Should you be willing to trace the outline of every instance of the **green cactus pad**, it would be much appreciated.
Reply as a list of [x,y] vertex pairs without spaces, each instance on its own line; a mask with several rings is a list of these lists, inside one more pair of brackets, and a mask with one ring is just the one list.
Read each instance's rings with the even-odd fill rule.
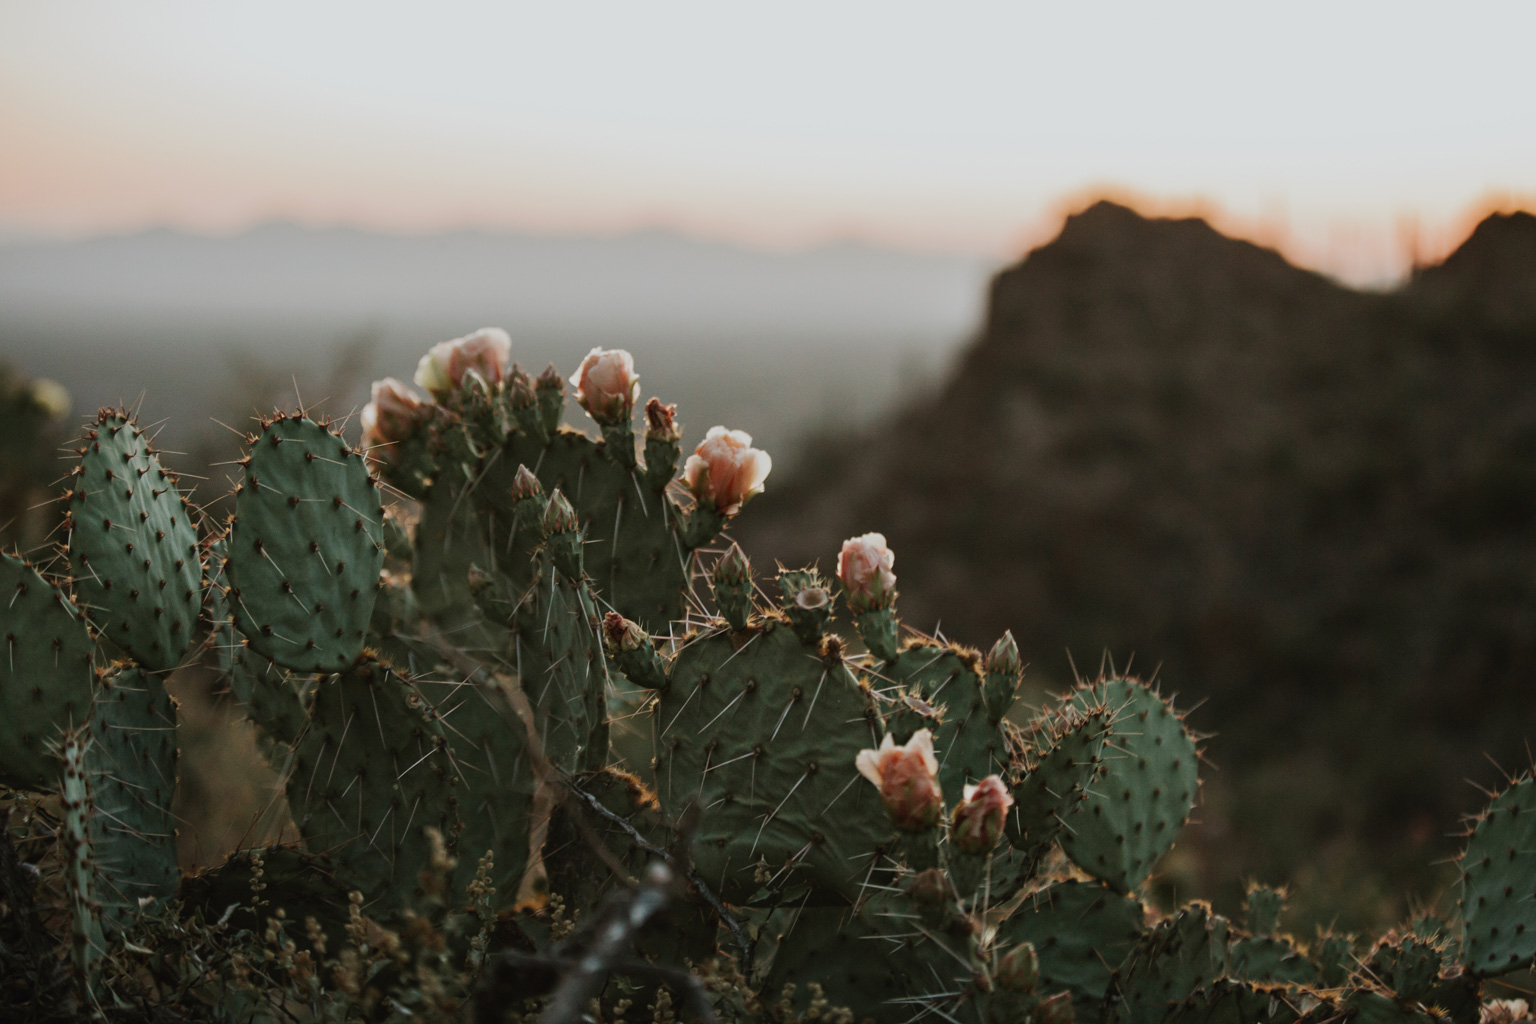
[[1110,727],[1110,713],[1103,707],[1086,712],[1070,706],[1043,717],[1028,738],[1025,769],[1011,790],[1015,803],[1006,825],[1008,839],[1020,856],[1022,874],[1030,876],[1065,827],[1074,827],[1096,777],[1101,773],[1104,750]]
[[463,828],[459,838],[458,868],[453,880],[459,893],[475,876],[479,859],[488,850],[493,853],[494,869],[490,880],[496,887],[495,907],[506,910],[516,903],[520,883],[529,858],[536,782],[525,723],[515,713],[506,695],[494,681],[472,680],[464,683],[434,684],[418,680],[415,687],[434,700],[440,711],[461,783],[457,799]]
[[455,778],[444,730],[436,712],[417,690],[381,663],[365,661],[348,672],[322,680],[316,689],[308,728],[295,747],[286,787],[293,818],[310,852],[327,854],[338,882],[380,902],[386,914],[421,902],[418,873],[427,863],[430,847],[424,829],[434,825],[451,841],[458,831]]
[[99,898],[100,870],[94,858],[90,822],[95,810],[90,783],[90,771],[86,763],[90,738],[84,728],[69,728],[60,737],[56,751],[56,768],[61,779],[60,794],[64,815],[60,838],[64,885],[70,914],[73,957],[75,965],[89,985],[106,945],[102,925],[102,908]]
[[1321,1021],[1339,1019],[1331,1004],[1316,1005],[1316,998],[1307,998],[1310,994],[1281,986],[1261,986],[1248,982],[1226,978],[1215,981],[1208,989],[1200,990],[1188,999],[1171,1008],[1162,1019],[1162,1024],[1290,1024],[1303,1019]]
[[535,561],[537,579],[518,607],[514,647],[507,657],[532,708],[539,748],[553,764],[565,771],[592,770],[605,766],[608,756],[607,707],[610,666],[604,652],[597,600],[584,583],[571,581],[556,570],[542,554]]
[[143,900],[158,901],[175,897],[180,883],[173,809],[177,777],[176,709],[160,678],[135,667],[127,667],[102,680],[93,705],[90,726],[92,742],[86,753],[85,766],[90,775],[95,811],[90,822],[91,837],[102,880],[96,891],[110,932],[127,927]]
[[1110,989],[1112,1012],[1105,1017],[1114,1024],[1156,1024],[1176,1005],[1211,990],[1217,980],[1227,975],[1230,961],[1228,921],[1211,913],[1206,905],[1194,902],[1162,921],[1141,939],[1114,974]]
[[1245,896],[1244,909],[1244,926],[1251,935],[1271,935],[1278,931],[1280,918],[1285,906],[1285,890],[1260,885],[1255,883],[1248,886]]
[[1112,678],[1078,688],[1070,702],[1083,712],[1106,706],[1114,716],[1104,758],[1105,774],[1094,787],[1070,831],[1063,834],[1062,845],[1075,864],[1121,891],[1129,892],[1146,879],[1161,856],[1169,850],[1192,809],[1198,788],[1196,743],[1168,702],[1142,682]]
[[202,600],[203,574],[192,510],[177,488],[175,478],[164,469],[150,449],[148,441],[124,412],[103,411],[87,434],[72,489],[67,493],[69,562],[75,578],[76,600],[86,609],[101,634],[151,670],[174,669],[192,641]]
[[1339,1003],[1336,1012],[1329,1019],[1338,1019],[1342,1015],[1346,1015],[1351,1024],[1449,1024],[1450,1018],[1438,1010],[1418,1005],[1407,1005],[1393,998],[1390,994],[1371,987],[1358,987],[1349,991]]
[[1274,935],[1260,935],[1241,938],[1231,944],[1231,977],[1256,982],[1312,985],[1321,982],[1321,972],[1318,966],[1299,951],[1288,937]]
[[559,488],[575,508],[584,530],[586,570],[596,588],[613,608],[652,632],[665,632],[673,620],[682,617],[692,563],[691,551],[681,543],[678,508],[665,491],[653,490],[643,474],[609,457],[606,444],[595,442],[582,433],[561,428],[543,445],[525,431],[508,438],[505,448],[486,459],[487,469],[472,492],[483,517],[494,512],[505,525],[489,534],[493,544],[513,525],[504,510],[511,509],[511,488],[518,465],[527,465],[537,476],[548,494]]
[[1536,778],[1522,778],[1497,795],[1474,825],[1460,862],[1462,890],[1460,904],[1464,927],[1462,961],[1468,970],[1483,978],[1530,966],[1536,953]]
[[771,1004],[784,999],[803,1013],[814,1000],[815,985],[830,1007],[853,1009],[855,1020],[872,1020],[880,1024],[899,1024],[912,1019],[920,1009],[905,1001],[909,994],[900,968],[918,966],[914,981],[925,982],[914,947],[920,939],[886,938],[881,932],[898,932],[895,922],[884,922],[888,927],[881,929],[873,907],[806,907],[771,922],[779,926],[769,975],[761,989]]
[[354,663],[361,652],[374,601],[384,554],[382,542],[383,509],[362,457],[330,430],[304,417],[294,416],[265,421],[247,460],[228,541],[230,604],[238,626],[256,650],[284,666],[302,672],[339,671]]
[[229,687],[231,695],[258,730],[258,741],[269,761],[281,769],[292,744],[296,741],[307,723],[308,706],[314,687],[312,678],[293,676],[270,659],[251,649],[236,628],[229,604],[226,578],[225,539],[210,546],[208,560],[210,584],[207,605],[210,633],[208,642],[214,655],[214,661]]
[[1114,967],[1124,960],[1144,934],[1145,909],[1135,898],[1118,894],[1093,881],[1064,881],[1046,887],[1029,896],[998,928],[995,944],[1006,949],[1026,940],[1034,945],[1039,959],[1040,979],[1037,990],[1049,993],[1069,989],[1080,1018],[1098,1019]]
[[[882,666],[882,675],[911,690],[918,697],[943,713],[934,737],[935,752],[940,764],[939,778],[946,803],[952,806],[960,801],[964,786],[990,775],[1006,772],[1010,759],[1006,741],[998,721],[992,717],[985,700],[985,680],[979,655],[975,651],[933,643],[920,643],[905,648],[894,662]],[[908,737],[897,735],[898,742]]]
[[1377,944],[1365,962],[1365,968],[1369,975],[1394,994],[1397,999],[1410,1003],[1433,1002],[1432,994],[1438,986],[1443,962],[1444,944],[1410,935],[1385,939]]
[[22,789],[51,790],[57,786],[57,763],[49,748],[67,726],[84,724],[89,714],[93,688],[95,646],[83,615],[60,590],[42,577],[31,565],[11,556],[0,555],[0,651],[0,783]]
[[672,665],[668,687],[660,692],[656,716],[656,790],[664,808],[674,819],[693,801],[703,812],[693,849],[701,877],[728,901],[746,902],[765,887],[763,879],[773,879],[770,888],[812,888],[811,902],[855,900],[891,842],[893,831],[875,787],[856,773],[858,751],[879,746],[873,697],[854,679],[839,655],[823,656],[819,649],[802,643],[788,624],[775,617],[745,631],[718,630],[688,641]]

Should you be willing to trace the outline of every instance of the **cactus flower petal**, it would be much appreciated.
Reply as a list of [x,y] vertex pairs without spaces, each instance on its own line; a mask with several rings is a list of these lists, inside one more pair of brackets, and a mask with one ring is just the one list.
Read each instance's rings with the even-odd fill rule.
[[488,384],[497,385],[504,380],[511,353],[510,337],[505,330],[498,328],[483,328],[468,335],[436,344],[419,361],[414,381],[441,402],[462,384],[466,373],[473,371]]
[[607,350],[594,347],[583,360],[571,381],[576,393],[576,400],[598,424],[618,423],[629,419],[640,390],[639,378],[635,371],[633,357],[623,349]]
[[862,750],[854,761],[858,771],[878,787],[887,811],[898,828],[907,831],[922,831],[936,824],[942,807],[942,798],[937,779],[938,763],[934,753],[931,730],[924,729],[916,731],[906,744],[898,746],[888,733],[877,750]]
[[753,448],[751,436],[742,431],[716,426],[712,428],[684,465],[684,479],[697,500],[711,503],[716,510],[725,515],[734,514],[750,498],[764,491],[764,483],[772,468],[772,459],[766,452]]

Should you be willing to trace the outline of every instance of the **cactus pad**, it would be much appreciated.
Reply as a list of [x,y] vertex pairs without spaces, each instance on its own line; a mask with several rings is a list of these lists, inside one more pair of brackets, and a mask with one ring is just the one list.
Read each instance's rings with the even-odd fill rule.
[[43,578],[31,565],[13,557],[0,554],[0,638],[5,644],[0,653],[0,784],[45,791],[57,786],[57,760],[50,755],[50,746],[69,725],[83,725],[89,715],[94,679],[94,643],[84,617],[59,589]]
[[823,657],[817,648],[802,643],[783,620],[773,619],[746,631],[720,630],[691,641],[679,653],[658,703],[656,788],[664,809],[674,818],[693,800],[703,812],[694,850],[700,876],[726,900],[746,901],[770,879],[778,886],[809,880],[817,893],[810,900],[857,898],[893,832],[876,789],[857,774],[855,763],[859,750],[878,746],[873,697],[856,682],[839,655]]
[[1497,795],[1474,825],[1460,863],[1462,888],[1461,912],[1464,923],[1463,961],[1468,970],[1484,978],[1531,965],[1536,951],[1536,867],[1536,779],[1528,777],[1519,780]]
[[414,687],[380,663],[365,661],[346,673],[322,680],[316,690],[307,731],[294,748],[293,768],[285,782],[293,817],[310,852],[327,853],[338,881],[393,910],[419,902],[418,872],[426,865],[431,846],[423,830],[433,825],[450,838],[457,833],[454,778],[443,730],[435,711]]
[[1101,773],[1104,748],[1109,734],[1110,713],[1101,707],[1087,712],[1068,706],[1043,719],[1029,739],[1028,762],[1012,793],[1015,803],[1006,825],[1008,839],[1021,856],[1021,871],[1030,875],[1070,820],[1076,822],[1094,780]]
[[383,514],[376,489],[361,456],[336,434],[306,417],[280,417],[264,422],[244,466],[244,476],[228,541],[230,604],[239,628],[257,651],[296,671],[337,671],[351,666],[361,652],[384,555],[382,540]]
[[104,679],[94,702],[90,722],[92,741],[83,760],[90,777],[95,810],[90,822],[91,839],[102,880],[96,890],[110,931],[126,927],[143,900],[158,901],[176,896],[180,880],[177,858],[175,819],[172,812],[176,783],[177,754],[175,705],[159,677],[130,666]]
[[73,486],[66,495],[69,518],[68,551],[78,601],[85,607],[101,634],[133,655],[143,666],[155,670],[174,669],[192,640],[201,603],[203,574],[191,508],[150,449],[149,442],[125,413],[103,410],[86,436]]
[[1033,893],[998,929],[996,943],[1005,948],[1026,940],[1035,946],[1039,961],[1040,980],[1038,988],[1046,992],[1070,990],[1077,1012],[1086,1019],[1097,1019],[1113,970],[1143,937],[1145,909],[1137,899],[1113,892],[1095,881],[1063,881]]
[[1228,922],[1201,903],[1192,903],[1161,922],[1139,942],[1114,975],[1112,984],[1113,1012],[1105,1016],[1117,1024],[1156,1024],[1173,1005],[1189,1000],[1199,1001],[1228,971],[1230,958]]
[[1198,784],[1196,743],[1168,702],[1143,683],[1125,679],[1107,679],[1077,689],[1070,702],[1085,713],[1103,705],[1113,713],[1111,737],[1104,756],[1106,774],[1094,788],[1070,831],[1064,834],[1061,843],[1072,860],[1089,873],[1126,893],[1136,887],[1149,875],[1159,858],[1170,848],[1193,806]]

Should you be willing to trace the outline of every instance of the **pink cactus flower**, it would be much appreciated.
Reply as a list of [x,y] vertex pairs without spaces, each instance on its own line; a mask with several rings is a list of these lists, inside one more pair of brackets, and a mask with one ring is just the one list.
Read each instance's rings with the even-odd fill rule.
[[511,341],[506,331],[499,328],[483,328],[466,336],[436,344],[419,361],[414,380],[440,402],[445,400],[462,385],[465,374],[472,370],[488,384],[496,385],[503,381],[511,353]]
[[372,459],[385,462],[393,461],[398,445],[413,435],[421,423],[431,415],[430,407],[403,383],[393,377],[373,382],[370,403],[365,406],[360,416],[362,427],[362,446]]
[[640,389],[639,378],[635,371],[633,359],[630,353],[622,349],[612,350],[593,348],[583,360],[570,382],[575,390],[577,401],[598,424],[610,424],[629,420]]
[[879,533],[870,533],[844,541],[839,555],[837,573],[845,587],[850,607],[855,613],[888,606],[894,600],[896,577],[893,571],[894,554],[889,548],[883,535]]
[[751,447],[752,439],[747,433],[715,425],[685,463],[684,478],[695,497],[701,504],[708,503],[724,516],[734,514],[750,498],[763,492],[765,480],[771,470],[772,462],[768,453]]
[[856,756],[857,770],[877,786],[888,813],[898,828],[906,831],[921,832],[937,824],[942,808],[942,796],[937,779],[938,763],[934,753],[931,730],[923,729],[916,731],[905,745],[897,746],[892,735],[887,734],[877,750],[865,749]]
[[981,855],[991,852],[1002,838],[1007,812],[1014,802],[1000,776],[990,775],[977,784],[964,786],[962,803],[955,808],[951,819],[950,840],[960,850],[966,853]]

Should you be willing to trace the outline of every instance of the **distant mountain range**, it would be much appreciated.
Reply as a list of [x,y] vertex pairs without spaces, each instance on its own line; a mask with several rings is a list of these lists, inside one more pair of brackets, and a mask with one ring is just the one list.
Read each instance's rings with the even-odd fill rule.
[[909,253],[848,242],[785,253],[752,250],[653,230],[599,239],[462,232],[419,236],[380,235],[346,228],[317,229],[271,223],[228,238],[211,238],[164,230],[67,243],[34,242],[0,245],[0,306],[19,314],[49,314],[66,307],[89,311],[342,317],[352,322],[450,317],[477,327],[485,318],[531,328],[724,335],[729,338],[765,334],[817,338],[831,333],[929,335],[968,327],[977,309],[976,287],[989,262],[979,257]]
[[1244,872],[1281,883],[1299,862],[1324,863],[1306,900],[1325,918],[1367,912],[1380,895],[1356,883],[1350,851],[1372,846],[1376,865],[1449,853],[1459,813],[1480,801],[1464,780],[1499,781],[1484,754],[1513,771],[1529,765],[1536,727],[1536,220],[1523,213],[1486,219],[1457,252],[1392,293],[1355,292],[1196,220],[1154,220],[1103,202],[1068,220],[1059,237],[994,277],[984,328],[945,386],[862,436],[829,436],[792,481],[779,481],[741,520],[740,537],[760,564],[833,564],[840,540],[876,529],[893,544],[904,620],[980,646],[1012,628],[1039,685],[1066,687],[1076,666],[1092,675],[1106,651],[1202,706],[1191,723],[1213,732],[1207,809],[1189,847],[1207,852],[1201,870],[1237,889]]
[[699,433],[719,421],[749,429],[790,464],[796,439],[812,424],[864,420],[930,378],[977,326],[989,263],[980,257],[915,254],[850,243],[788,253],[756,251],[653,231],[609,238],[563,238],[468,232],[423,236],[396,236],[271,224],[228,238],[205,238],[165,230],[76,242],[11,241],[0,245],[0,353],[29,375],[54,377],[70,388],[82,410],[147,395],[150,419],[172,416],[169,438],[184,446],[210,427],[210,416],[234,420],[275,401],[293,402],[292,374],[306,397],[331,396],[330,408],[343,413],[365,402],[367,380],[384,374],[407,378],[429,344],[487,325],[505,326],[514,337],[514,358],[538,370],[550,361],[570,373],[591,346],[632,348],[647,392],[680,403],[685,425]]

